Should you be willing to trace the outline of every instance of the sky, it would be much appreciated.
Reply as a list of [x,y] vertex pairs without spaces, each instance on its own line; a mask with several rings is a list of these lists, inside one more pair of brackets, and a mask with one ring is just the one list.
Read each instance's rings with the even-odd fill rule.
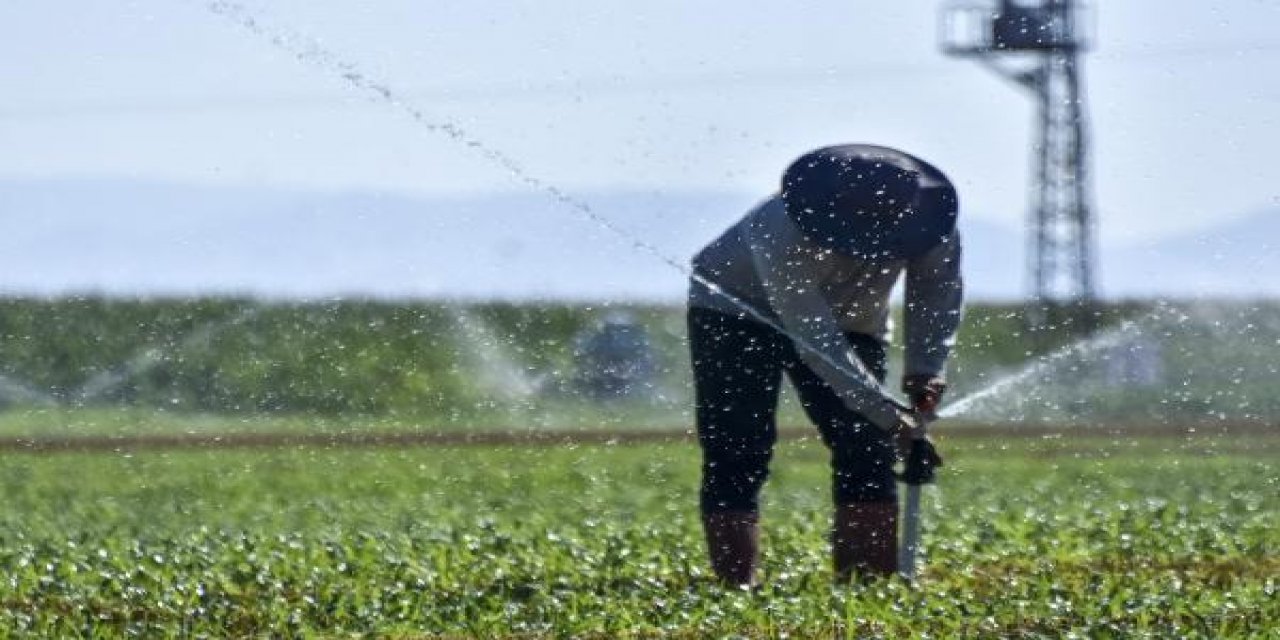
[[[852,0],[760,3],[664,0],[644,3],[539,1],[244,1],[242,6],[269,34],[323,48],[386,86],[428,122],[453,126],[514,162],[539,183],[570,193],[688,190],[766,194],[790,159],[811,148],[837,142],[876,142],[906,149],[942,167],[959,185],[965,214],[1020,226],[1027,206],[1032,114],[1030,97],[976,64],[939,53],[939,3]],[[0,4],[0,149],[0,179],[95,178],[167,181],[199,185],[447,195],[528,191],[531,187],[489,158],[354,88],[327,67],[307,63],[196,1],[16,0]],[[1195,231],[1280,206],[1280,169],[1272,156],[1280,144],[1280,3],[1270,0],[1142,1],[1093,3],[1093,45],[1084,62],[1102,243],[1129,244]]]

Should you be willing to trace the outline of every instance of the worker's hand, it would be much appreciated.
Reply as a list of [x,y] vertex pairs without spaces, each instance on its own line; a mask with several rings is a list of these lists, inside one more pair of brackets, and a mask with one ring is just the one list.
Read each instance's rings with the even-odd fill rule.
[[921,436],[924,422],[915,411],[899,410],[898,421],[891,433],[898,455],[898,460],[906,460],[911,450],[913,441]]
[[936,469],[943,466],[943,460],[937,452],[933,442],[926,437],[911,440],[910,447],[905,456],[905,461],[902,473],[899,475],[899,479],[906,484],[918,485],[932,483],[935,477]]
[[941,377],[933,375],[908,375],[903,377],[902,386],[903,392],[907,394],[915,410],[922,415],[930,418],[935,416],[947,387],[946,383]]

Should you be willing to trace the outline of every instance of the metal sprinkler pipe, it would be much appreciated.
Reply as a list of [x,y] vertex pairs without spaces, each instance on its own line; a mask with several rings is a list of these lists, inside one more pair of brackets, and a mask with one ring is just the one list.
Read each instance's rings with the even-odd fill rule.
[[924,444],[929,423],[936,417],[914,412],[919,425],[911,431],[912,445],[912,453],[907,456],[903,472],[900,478],[906,486],[906,493],[902,520],[901,543],[899,547],[898,572],[906,581],[915,582],[920,549],[921,497],[923,485],[935,481],[935,470],[927,458],[916,453]]

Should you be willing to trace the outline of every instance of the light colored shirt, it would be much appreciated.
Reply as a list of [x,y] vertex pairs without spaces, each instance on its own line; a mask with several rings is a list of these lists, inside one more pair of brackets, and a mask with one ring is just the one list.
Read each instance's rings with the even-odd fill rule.
[[[896,283],[905,271],[905,375],[943,375],[959,323],[962,305],[961,252],[959,234],[954,231],[932,250],[916,258],[869,261],[825,249],[808,241],[785,212],[781,197],[775,195],[758,206],[694,257],[694,272],[777,324],[796,342],[798,355],[833,388],[849,407],[887,429],[899,420],[892,397],[856,358],[843,334],[853,332],[874,336],[887,343],[891,335],[890,296]],[[689,305],[737,316],[745,315],[739,303],[694,280]]]

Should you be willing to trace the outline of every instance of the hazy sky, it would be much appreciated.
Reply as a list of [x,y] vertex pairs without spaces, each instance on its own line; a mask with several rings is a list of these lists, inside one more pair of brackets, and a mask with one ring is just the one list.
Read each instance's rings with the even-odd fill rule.
[[[942,56],[936,43],[939,3],[853,0],[762,3],[666,0],[653,2],[297,1],[244,1],[243,6],[269,29],[310,39],[378,78],[435,122],[454,124],[521,163],[530,173],[571,193],[619,187],[763,193],[772,188],[783,165],[807,148],[840,141],[871,141],[902,147],[936,162],[960,184],[966,213],[1020,225],[1025,210],[1032,106],[1028,97],[974,63]],[[350,87],[329,71],[308,65],[194,1],[11,0],[0,5],[0,179],[91,176],[222,184],[449,194],[527,189],[490,161]],[[1129,1],[1095,3],[1096,47],[1084,62],[1103,241],[1119,243],[1197,228],[1280,205],[1280,34],[1280,3],[1273,0]]]

